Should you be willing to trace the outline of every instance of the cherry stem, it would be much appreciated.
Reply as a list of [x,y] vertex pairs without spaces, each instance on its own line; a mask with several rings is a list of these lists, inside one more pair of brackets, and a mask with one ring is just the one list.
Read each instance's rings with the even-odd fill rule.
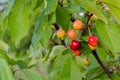
[[60,39],[63,46],[64,45],[67,49],[67,47],[66,43],[64,39]]
[[86,25],[90,23],[89,22],[90,18],[94,15],[93,14],[89,14],[91,15],[88,15],[88,19],[87,20]]
[[56,30],[59,30],[60,28],[58,24],[52,24],[54,25]]
[[76,19],[73,17],[71,17],[71,21],[74,22]]
[[63,6],[63,0],[61,1],[59,0],[58,3],[62,8]]
[[88,26],[88,30],[90,37],[92,34],[89,27]]
[[109,77],[111,78],[112,73],[103,63],[99,57],[95,49],[94,51],[93,49],[92,53],[101,67],[102,67]]

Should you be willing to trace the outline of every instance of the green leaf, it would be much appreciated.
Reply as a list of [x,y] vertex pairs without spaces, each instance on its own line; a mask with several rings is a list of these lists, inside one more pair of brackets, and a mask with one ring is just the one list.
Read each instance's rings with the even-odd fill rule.
[[97,79],[105,75],[103,69],[100,67],[95,67],[97,68],[89,69],[86,75],[86,79],[84,80],[92,80]]
[[20,69],[24,69],[27,68],[27,63],[25,61],[19,60],[17,61],[17,65],[18,65]]
[[26,78],[22,80],[46,80],[44,77],[39,74],[27,69],[23,70],[23,72]]
[[89,55],[91,53],[91,49],[89,47],[87,42],[82,41],[81,44],[81,53],[86,54],[84,55]]
[[81,74],[80,69],[79,66],[74,62],[76,61],[72,60],[71,65],[71,80],[82,80],[82,72]]
[[50,53],[49,58],[50,59],[51,59],[60,54],[66,49],[64,46],[60,45],[56,46],[55,45]]
[[25,0],[15,0],[15,3],[8,17],[9,29],[11,34],[16,46],[19,45],[20,42],[22,38],[26,36],[28,33],[30,27],[29,23],[30,25],[29,20],[30,8],[26,2]]
[[111,80],[119,80],[120,79],[120,75],[116,74],[112,74],[112,76]]
[[4,10],[0,11],[0,26],[7,15],[8,17],[8,15],[11,10],[14,3],[14,0],[11,0],[7,1],[7,3],[2,5],[1,4],[1,3],[5,3],[6,1],[2,0],[3,1],[0,0],[0,6],[4,8],[2,9]]
[[[40,31],[39,35],[40,35],[40,41],[40,42],[42,46],[47,48],[49,46],[50,38],[52,34],[51,26],[49,25],[43,27],[39,27]],[[45,35],[42,35],[40,34],[44,34]]]
[[115,55],[117,55],[118,52],[120,52],[120,42],[119,44],[120,38],[120,33],[119,35],[120,31],[120,27],[116,24],[111,21],[109,21],[109,25],[105,25],[103,22],[99,21],[97,21],[96,26],[96,28],[98,35],[102,42],[105,46],[107,48],[111,51],[113,51],[111,52]]
[[58,0],[46,0],[45,3],[46,3],[45,8],[45,13],[46,15],[52,13],[50,12],[54,12],[56,10],[58,2]]
[[94,14],[102,21],[106,24],[108,23],[106,18],[103,14],[99,7],[97,6],[95,5],[97,4],[94,4],[91,2],[87,0],[82,1],[84,0],[75,0],[75,1],[89,11]]
[[0,49],[4,51],[8,52],[8,45],[4,42],[0,40]]
[[118,61],[120,65],[120,52],[118,52]]
[[[98,47],[96,51],[97,51],[98,55],[100,58],[100,59],[104,61],[106,58],[108,54],[107,53],[103,48],[99,47]],[[104,54],[104,55],[103,56],[103,54]]]
[[68,30],[70,22],[70,16],[68,12],[63,9],[65,8],[63,8],[59,6],[58,6],[56,10],[56,23],[58,23],[66,32]]
[[[61,79],[61,75],[60,74],[64,66],[64,64],[65,64],[67,59],[70,58],[70,54],[69,53],[63,56],[60,54],[56,57],[52,66],[51,72],[50,75],[51,80],[57,80],[55,79],[59,80],[58,79],[60,80]],[[59,77],[58,75],[59,73]]]
[[0,51],[0,57],[1,57],[5,59],[6,59],[9,64],[14,65],[16,64],[16,61],[8,56],[7,54],[2,51]]
[[[52,30],[49,28],[51,28],[48,24],[48,17],[49,16],[45,15],[44,11],[38,18],[38,20],[37,20],[35,29],[34,34],[32,38],[32,43],[35,48],[36,46],[39,42],[40,40],[40,44],[41,43],[43,47],[46,47],[48,44],[50,37],[52,33]],[[43,34],[44,34],[44,35],[43,36]]]
[[8,64],[4,58],[0,57],[0,80],[15,80],[13,76],[12,71],[10,69]]
[[67,59],[65,65],[64,63],[64,67],[62,69],[61,74],[62,80],[70,79],[71,77],[71,57]]

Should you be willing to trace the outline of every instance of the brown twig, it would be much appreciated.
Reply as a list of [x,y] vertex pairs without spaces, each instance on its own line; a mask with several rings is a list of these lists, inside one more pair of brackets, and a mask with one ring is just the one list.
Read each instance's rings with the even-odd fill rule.
[[90,25],[89,22],[92,15],[93,17],[93,14],[89,14],[88,17],[86,24],[84,26],[81,31],[82,31],[82,35],[86,30],[88,30],[89,27],[91,27],[91,23]]
[[92,53],[96,59],[99,64],[107,74],[111,79],[112,72],[103,64],[103,63],[97,54],[96,50],[93,50]]

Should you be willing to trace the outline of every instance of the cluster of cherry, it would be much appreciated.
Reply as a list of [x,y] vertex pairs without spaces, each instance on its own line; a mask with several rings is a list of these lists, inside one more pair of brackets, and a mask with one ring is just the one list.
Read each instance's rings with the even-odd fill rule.
[[[80,49],[81,44],[80,41],[79,41],[75,39],[77,35],[76,31],[74,30],[81,30],[83,25],[82,21],[78,20],[75,20],[73,23],[73,29],[72,29],[67,32],[67,36],[73,40],[71,41],[70,46],[71,50],[73,50],[75,55],[78,56],[81,54]],[[92,35],[93,36],[89,36],[88,39],[88,44],[90,48],[90,49],[95,50],[97,48],[98,44],[98,38],[96,36]],[[63,29],[59,29],[58,31],[57,29],[57,37],[61,39],[63,39],[64,38],[66,33]]]
[[[76,39],[77,35],[77,32],[75,31],[79,30],[79,31],[83,28],[83,24],[82,21],[78,20],[74,20],[72,25],[73,27],[73,29],[68,30],[67,34],[68,38],[71,38],[72,39],[69,46],[70,48],[73,52],[75,56],[80,56],[81,54],[80,48],[81,46],[81,42],[80,41]],[[91,34],[88,38],[88,46],[89,46],[91,50],[96,50],[96,49],[98,45],[98,38],[96,36],[92,35]],[[66,34],[65,30],[61,29],[58,29],[56,33],[57,37],[61,39],[65,39],[64,38]],[[86,63],[84,64],[88,66],[90,63],[91,62],[87,59],[89,58],[86,59],[82,62]],[[55,26],[51,27],[55,29]],[[93,19],[93,17],[90,18],[94,20],[96,19]]]

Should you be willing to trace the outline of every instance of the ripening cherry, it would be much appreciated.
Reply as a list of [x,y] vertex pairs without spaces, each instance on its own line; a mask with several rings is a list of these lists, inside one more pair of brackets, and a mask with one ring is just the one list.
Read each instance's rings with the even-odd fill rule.
[[70,48],[73,50],[77,50],[80,49],[80,45],[81,45],[79,41],[75,40],[72,40],[70,44]]
[[78,20],[75,20],[73,23],[73,28],[76,30],[81,30],[82,29],[82,25],[83,25],[82,21]]
[[73,39],[76,38],[76,34],[77,35],[75,30],[69,30],[67,34],[69,38]]
[[76,56],[80,56],[81,54],[80,50],[78,49],[79,50],[74,50],[74,55]]
[[59,29],[57,32],[57,37],[61,39],[65,37],[65,31],[63,29]]
[[89,59],[87,58],[83,60],[83,64],[86,66],[89,66],[91,63]]
[[93,22],[95,22],[97,20],[97,16],[95,15],[94,15],[90,17],[90,21]]
[[88,44],[92,46],[94,46],[98,45],[98,38],[95,36],[89,36],[88,40]]
[[88,44],[88,46],[89,46],[91,50],[96,50],[98,46],[99,45],[92,46]]

